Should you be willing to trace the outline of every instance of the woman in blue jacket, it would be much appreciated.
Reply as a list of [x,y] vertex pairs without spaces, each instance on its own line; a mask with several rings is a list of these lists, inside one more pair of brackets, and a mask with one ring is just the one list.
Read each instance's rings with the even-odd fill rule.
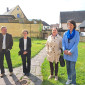
[[66,64],[67,70],[68,79],[66,83],[66,85],[71,84],[72,85],[76,85],[76,74],[75,65],[77,60],[78,54],[78,50],[79,36],[79,32],[74,29],[76,29],[76,25],[75,21],[71,20],[68,20],[67,23],[68,31],[65,32],[63,36],[62,43],[62,45],[64,53],[64,59],[66,60]]

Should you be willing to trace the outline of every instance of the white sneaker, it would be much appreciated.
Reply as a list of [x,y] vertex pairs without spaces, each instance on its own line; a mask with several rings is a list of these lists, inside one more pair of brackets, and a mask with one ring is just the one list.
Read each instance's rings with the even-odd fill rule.
[[66,83],[66,85],[68,85],[73,81],[68,79]]
[[53,78],[53,75],[51,75],[47,78],[49,79]]
[[0,74],[0,77],[4,77],[5,76],[4,72],[3,74]]
[[55,81],[58,80],[58,76],[55,76]]
[[77,85],[75,84],[70,84],[73,85]]

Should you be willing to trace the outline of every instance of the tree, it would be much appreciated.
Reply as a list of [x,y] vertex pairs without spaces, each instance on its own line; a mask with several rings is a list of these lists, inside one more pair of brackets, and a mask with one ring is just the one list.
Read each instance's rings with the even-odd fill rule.
[[40,23],[39,30],[39,38],[43,37],[42,36],[42,25]]

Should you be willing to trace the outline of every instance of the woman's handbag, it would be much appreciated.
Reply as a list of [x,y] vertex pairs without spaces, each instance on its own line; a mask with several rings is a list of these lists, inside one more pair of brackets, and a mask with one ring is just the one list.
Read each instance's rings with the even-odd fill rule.
[[65,61],[62,54],[61,56],[60,54],[59,62],[60,60],[60,66],[63,67],[65,66]]
[[21,55],[21,51],[20,52],[19,50],[18,55]]
[[63,67],[65,66],[65,61],[63,57],[63,50],[61,48],[61,54],[59,59],[60,63],[60,66]]

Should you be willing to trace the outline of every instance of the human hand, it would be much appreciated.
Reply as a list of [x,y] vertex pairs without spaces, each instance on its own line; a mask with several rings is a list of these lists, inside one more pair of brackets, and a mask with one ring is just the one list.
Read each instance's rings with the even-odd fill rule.
[[24,55],[27,54],[27,51],[24,51],[23,53]]
[[68,55],[72,55],[73,54],[69,51],[68,50]]
[[65,49],[64,54],[68,55],[68,50],[66,50]]

